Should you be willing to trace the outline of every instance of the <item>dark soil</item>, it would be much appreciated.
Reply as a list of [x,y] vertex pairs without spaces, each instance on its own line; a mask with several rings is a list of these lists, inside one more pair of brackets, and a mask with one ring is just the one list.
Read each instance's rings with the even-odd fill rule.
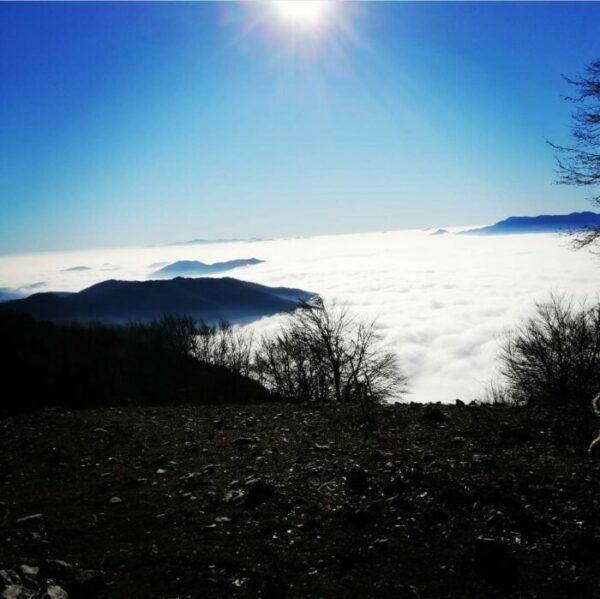
[[210,407],[131,408],[70,412],[54,410],[0,419],[0,570],[0,596],[36,596],[125,598],[182,597],[363,597],[398,598],[515,596],[531,598],[600,597],[600,463],[587,458],[584,441],[572,446],[552,435],[549,422],[521,408],[403,405],[381,409],[379,434],[365,441],[352,410],[282,405]]

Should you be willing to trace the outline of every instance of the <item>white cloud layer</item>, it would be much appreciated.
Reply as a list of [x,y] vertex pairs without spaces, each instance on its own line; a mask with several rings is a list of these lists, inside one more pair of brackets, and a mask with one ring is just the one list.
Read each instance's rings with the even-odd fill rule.
[[[75,291],[107,278],[146,279],[156,263],[188,259],[209,262],[255,257],[267,261],[262,264],[230,271],[227,275],[268,285],[297,287],[319,293],[325,298],[347,303],[358,313],[368,318],[376,318],[385,342],[397,353],[403,369],[410,378],[410,399],[418,401],[452,401],[458,397],[468,400],[482,396],[484,387],[496,374],[495,358],[502,333],[532,312],[534,300],[543,301],[551,291],[598,299],[600,260],[588,253],[571,251],[565,238],[545,234],[489,237],[449,235],[432,236],[430,231],[397,231],[393,232],[288,239],[258,242],[115,249],[88,251],[0,256],[0,287],[25,288],[33,283],[44,282],[34,291],[51,290]],[[271,329],[280,321],[278,316],[252,325],[259,330]],[[66,270],[83,265],[90,269]]]

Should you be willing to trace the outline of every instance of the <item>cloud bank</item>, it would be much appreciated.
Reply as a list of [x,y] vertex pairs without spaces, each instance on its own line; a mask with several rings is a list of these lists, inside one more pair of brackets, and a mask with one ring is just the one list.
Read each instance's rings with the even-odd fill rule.
[[[410,399],[417,401],[452,401],[456,398],[467,400],[481,397],[486,384],[497,374],[496,354],[503,333],[533,311],[534,301],[544,301],[551,291],[599,299],[600,260],[589,253],[571,251],[565,238],[549,234],[489,237],[446,235],[432,236],[430,231],[395,231],[395,232],[329,236],[240,243],[116,249],[79,252],[0,256],[0,287],[23,289],[33,281],[44,280],[44,290],[78,290],[107,278],[106,263],[119,267],[110,277],[144,280],[148,277],[151,264],[181,260],[221,261],[235,259],[250,252],[266,262],[249,269],[233,270],[227,275],[264,284],[303,288],[320,293],[324,298],[347,303],[358,313],[368,318],[376,318],[384,342],[395,351],[405,372],[410,378]],[[273,330],[280,323],[280,316],[259,321],[252,326],[259,331]],[[87,271],[65,271],[72,263],[89,265]]]

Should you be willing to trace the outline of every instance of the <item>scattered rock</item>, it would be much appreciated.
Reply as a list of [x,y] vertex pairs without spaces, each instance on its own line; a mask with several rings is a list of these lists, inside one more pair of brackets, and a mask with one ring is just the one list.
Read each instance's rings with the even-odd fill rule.
[[242,504],[246,495],[239,489],[234,489],[236,490],[231,490],[226,492],[223,500],[225,503],[236,504]]
[[109,498],[109,503],[112,504],[119,504],[123,502],[123,501],[120,497],[116,496]]

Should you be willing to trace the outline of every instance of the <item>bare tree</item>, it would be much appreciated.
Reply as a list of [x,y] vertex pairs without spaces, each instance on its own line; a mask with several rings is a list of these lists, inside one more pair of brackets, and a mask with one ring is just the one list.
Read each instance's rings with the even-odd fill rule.
[[[557,183],[591,188],[592,192],[589,199],[595,206],[600,206],[600,192],[597,188],[600,184],[600,59],[592,62],[586,67],[585,74],[572,79],[565,76],[565,80],[576,89],[575,95],[567,98],[574,106],[571,116],[571,131],[572,143],[566,146],[549,143],[554,148],[557,165]],[[575,248],[594,247],[600,245],[600,227],[588,227],[572,233]]]
[[516,330],[509,334],[501,351],[501,371],[514,398],[526,404],[561,411],[583,422],[588,419],[590,402],[600,387],[600,304],[589,306],[584,303],[575,306],[573,301],[561,296],[552,296],[548,302],[537,304],[535,315],[526,321]]
[[242,327],[233,325],[223,320],[218,326],[211,326],[204,323],[199,323],[196,328],[196,335],[193,353],[196,358],[207,363],[218,365],[245,376],[249,376],[252,369],[253,346],[254,340],[252,332]]
[[320,297],[302,304],[300,308],[290,315],[277,337],[264,338],[255,358],[255,369],[260,382],[278,394],[307,401],[324,402],[351,403],[360,405],[365,423],[373,421],[375,405],[397,393],[401,393],[405,384],[405,378],[400,372],[395,355],[382,348],[373,322],[363,322],[350,313],[346,306],[326,305]]
[[194,349],[194,341],[196,333],[196,326],[193,319],[184,315],[164,314],[160,320],[147,327],[136,327],[141,330],[155,330],[161,337],[163,344],[169,349],[182,356],[192,354]]

